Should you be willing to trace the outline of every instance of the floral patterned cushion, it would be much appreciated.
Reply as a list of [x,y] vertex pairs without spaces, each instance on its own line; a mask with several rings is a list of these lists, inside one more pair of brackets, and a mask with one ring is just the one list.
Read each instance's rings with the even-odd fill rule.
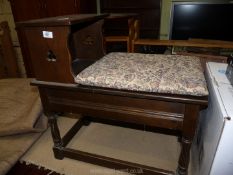
[[200,96],[204,96],[208,95],[208,92],[200,61],[197,57],[190,56],[172,55],[149,54],[131,53],[118,53],[114,52],[116,53],[111,53],[105,56],[84,70],[79,74],[75,78],[75,82],[84,85],[101,87],[128,90],[150,92],[177,94]]

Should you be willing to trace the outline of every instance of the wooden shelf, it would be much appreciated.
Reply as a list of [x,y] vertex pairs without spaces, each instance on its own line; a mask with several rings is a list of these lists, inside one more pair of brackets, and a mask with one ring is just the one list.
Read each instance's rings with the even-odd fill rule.
[[127,36],[107,36],[105,37],[104,37],[106,42],[125,42],[129,40],[129,37]]
[[196,47],[213,48],[229,48],[233,49],[233,42],[227,41],[222,41],[198,39],[184,40],[166,40],[148,39],[138,39],[133,42],[134,45],[149,45],[166,46],[177,46],[192,47]]

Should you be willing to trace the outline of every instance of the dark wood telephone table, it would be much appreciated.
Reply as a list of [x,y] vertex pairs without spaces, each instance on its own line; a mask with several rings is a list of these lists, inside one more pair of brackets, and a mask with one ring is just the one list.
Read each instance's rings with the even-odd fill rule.
[[[81,71],[89,65],[104,56],[103,46],[102,31],[101,26],[106,15],[75,15],[42,19],[18,23],[16,27],[22,27],[28,43],[27,44],[32,59],[33,67],[37,78],[31,83],[38,87],[44,111],[48,116],[54,143],[53,151],[56,158],[61,159],[67,157],[103,166],[117,169],[136,168],[141,168],[143,174],[176,174],[170,170],[165,170],[107,157],[77,150],[66,148],[68,143],[81,127],[89,122],[93,119],[109,120],[129,123],[140,124],[172,130],[180,131],[181,141],[182,147],[178,163],[177,174],[183,175],[187,173],[189,162],[190,149],[197,125],[198,116],[201,109],[207,106],[208,96],[181,95],[151,92],[145,92],[130,90],[121,90],[112,88],[98,87],[78,84],[74,82],[74,77]],[[69,112],[81,114],[83,117],[61,138],[57,124],[57,112]]]

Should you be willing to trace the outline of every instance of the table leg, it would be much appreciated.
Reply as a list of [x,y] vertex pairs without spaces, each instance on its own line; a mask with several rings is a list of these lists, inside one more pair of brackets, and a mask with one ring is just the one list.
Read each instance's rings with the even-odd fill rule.
[[58,129],[57,121],[58,115],[54,113],[53,114],[49,114],[48,117],[51,130],[51,132],[54,144],[53,150],[54,152],[54,156],[58,159],[63,159],[64,157],[62,153],[63,145],[62,140],[60,134],[59,127]]
[[188,169],[190,157],[190,150],[195,133],[195,131],[197,127],[197,123],[199,115],[199,109],[200,109],[199,105],[191,104],[186,104],[184,116],[183,126],[182,133],[182,143],[181,141],[182,147],[180,155],[177,172],[177,175],[187,175],[188,173]]
[[190,157],[190,150],[192,142],[192,140],[188,139],[187,139],[183,137],[182,140],[182,149],[180,154],[178,167],[177,174],[178,175],[186,175],[188,174],[187,170],[188,172],[188,168]]

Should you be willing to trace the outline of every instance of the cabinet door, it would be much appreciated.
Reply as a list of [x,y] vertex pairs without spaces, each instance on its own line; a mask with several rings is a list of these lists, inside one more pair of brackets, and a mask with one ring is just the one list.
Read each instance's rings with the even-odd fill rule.
[[62,15],[75,14],[79,13],[79,0],[43,0],[44,2],[47,15],[47,17],[60,16]]
[[43,4],[42,4],[41,0],[10,0],[10,2],[12,9],[12,14],[13,12],[15,22],[28,20],[40,18],[45,16],[45,12],[43,8]]

